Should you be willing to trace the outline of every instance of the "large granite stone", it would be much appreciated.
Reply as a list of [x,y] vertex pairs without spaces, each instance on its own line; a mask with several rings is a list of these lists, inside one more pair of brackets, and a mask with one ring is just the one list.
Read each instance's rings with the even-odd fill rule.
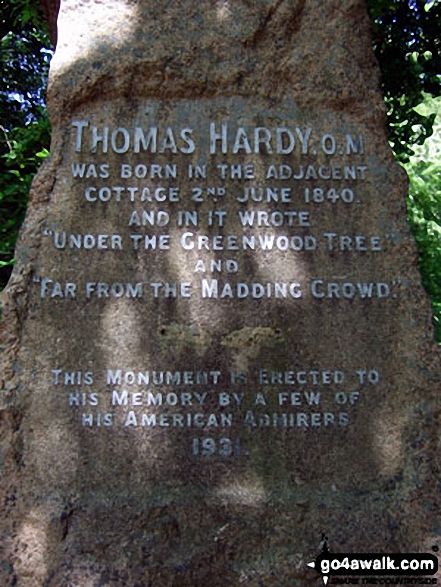
[[306,564],[319,553],[323,532],[334,552],[433,552],[440,529],[437,496],[439,359],[433,337],[430,309],[416,267],[416,252],[405,218],[406,177],[388,149],[377,65],[371,53],[368,17],[362,0],[195,1],[167,2],[62,0],[58,20],[58,44],[51,68],[48,102],[53,129],[52,156],[35,179],[17,251],[17,265],[4,298],[2,412],[3,481],[2,542],[6,555],[0,574],[2,585],[36,586],[293,586],[322,581]]

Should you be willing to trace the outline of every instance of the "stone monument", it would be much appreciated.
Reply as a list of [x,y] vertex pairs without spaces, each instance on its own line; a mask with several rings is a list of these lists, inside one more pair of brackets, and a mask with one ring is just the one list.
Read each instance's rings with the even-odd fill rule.
[[[2,333],[2,545],[5,552],[0,584],[25,586],[280,587],[321,584],[321,577],[306,564],[318,555],[324,534],[333,552],[433,552],[440,529],[436,497],[439,364],[427,301],[416,266],[416,250],[405,217],[406,177],[388,147],[378,68],[372,54],[369,22],[363,0],[221,0],[165,2],[150,0],[62,1],[58,16],[58,44],[49,75],[48,107],[53,129],[52,154],[35,179],[16,254],[17,264],[5,294]],[[54,15],[58,2],[46,2]]]

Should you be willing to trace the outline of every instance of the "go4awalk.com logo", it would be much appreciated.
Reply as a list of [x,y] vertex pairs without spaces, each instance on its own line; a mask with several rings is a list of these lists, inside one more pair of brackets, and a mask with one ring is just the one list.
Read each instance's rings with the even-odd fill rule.
[[[437,585],[437,580],[434,576],[438,569],[438,558],[433,554],[427,553],[405,554],[355,553],[347,554],[330,552],[327,546],[327,538],[323,536],[324,540],[322,552],[316,559],[307,565],[313,568],[322,575],[324,584],[327,585],[329,581],[334,584],[369,585]],[[346,579],[336,579],[336,576],[341,577]]]

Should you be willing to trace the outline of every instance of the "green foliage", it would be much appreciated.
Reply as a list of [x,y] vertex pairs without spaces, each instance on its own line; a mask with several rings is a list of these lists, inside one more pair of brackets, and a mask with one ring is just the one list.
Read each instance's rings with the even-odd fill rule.
[[410,187],[408,199],[408,217],[419,251],[419,267],[424,285],[431,299],[434,313],[434,318],[437,340],[441,343],[441,98],[436,99],[426,99],[425,104],[419,107],[418,111],[427,116],[433,114],[436,118],[433,136],[426,141],[423,146],[414,149],[414,154],[405,166],[410,178]]
[[0,78],[0,282],[0,288],[4,286],[11,273],[15,243],[26,209],[30,184],[41,162],[47,155],[50,142],[50,129],[45,107],[45,81],[51,54],[49,39],[46,33],[42,18],[36,7],[39,5],[31,0],[0,0],[0,60],[2,72]]
[[40,119],[21,128],[15,128],[7,131],[4,127],[0,127],[2,135],[0,143],[3,148],[6,144],[7,150],[0,157],[0,284],[4,285],[8,279],[13,261],[13,254],[17,235],[25,214],[31,182],[41,162],[49,153],[47,149],[50,139],[50,127],[47,117],[41,115]]
[[425,94],[436,96],[440,95],[441,85],[441,2],[437,0],[367,0],[368,9],[372,20],[374,36],[374,50],[380,65],[383,90],[388,108],[388,116],[391,145],[398,159],[406,162],[412,153],[412,146],[417,144],[421,145],[432,132],[434,115],[414,110],[424,99]]
[[0,88],[0,106],[1,124],[8,129],[21,126],[27,123],[41,118],[44,103],[47,72],[51,55],[50,43],[41,14],[37,10],[38,3],[30,0],[0,0],[0,60],[1,65]]

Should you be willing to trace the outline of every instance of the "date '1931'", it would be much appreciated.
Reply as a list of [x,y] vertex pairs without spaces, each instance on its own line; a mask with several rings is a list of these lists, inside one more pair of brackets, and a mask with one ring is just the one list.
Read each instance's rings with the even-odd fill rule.
[[249,452],[242,449],[240,438],[234,439],[224,438],[216,439],[208,437],[206,438],[196,438],[192,440],[192,455],[206,457],[214,456],[225,457],[249,456]]

